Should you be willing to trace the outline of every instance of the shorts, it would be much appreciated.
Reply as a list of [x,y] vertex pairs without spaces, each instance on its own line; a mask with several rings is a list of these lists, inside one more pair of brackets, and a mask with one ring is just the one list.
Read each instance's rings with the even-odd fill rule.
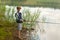
[[18,30],[22,30],[22,23],[18,23]]

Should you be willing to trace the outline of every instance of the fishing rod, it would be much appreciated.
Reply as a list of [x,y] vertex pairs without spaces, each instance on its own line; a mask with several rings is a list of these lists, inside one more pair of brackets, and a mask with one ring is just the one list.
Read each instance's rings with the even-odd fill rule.
[[33,22],[40,23],[44,23],[55,24],[60,24],[60,23],[51,22],[47,22],[35,21],[24,21],[27,22]]

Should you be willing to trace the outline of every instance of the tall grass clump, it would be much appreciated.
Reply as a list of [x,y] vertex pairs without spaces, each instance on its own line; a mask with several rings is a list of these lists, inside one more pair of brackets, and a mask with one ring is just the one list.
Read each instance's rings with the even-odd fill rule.
[[40,14],[40,13],[37,9],[37,12],[32,13],[28,10],[30,9],[24,9],[23,12],[23,19],[27,21],[25,22],[23,22],[23,27],[26,28],[30,29],[31,28],[35,26],[36,25],[36,21],[38,18]]
[[[5,5],[0,5],[0,40],[5,40],[5,38],[7,35],[11,35],[11,32],[8,30],[9,32],[6,31],[7,29],[6,27],[8,27],[8,25],[5,19],[5,10],[6,10]],[[9,28],[8,29],[9,29]]]

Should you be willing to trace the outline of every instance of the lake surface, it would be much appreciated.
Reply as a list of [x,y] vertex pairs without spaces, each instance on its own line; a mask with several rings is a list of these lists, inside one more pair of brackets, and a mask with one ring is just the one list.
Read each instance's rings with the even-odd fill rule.
[[[29,9],[32,14],[38,10],[40,13],[40,17],[39,15],[38,21],[40,21],[40,22],[39,24],[38,22],[37,28],[36,26],[37,33],[39,36],[40,40],[60,40],[60,9],[49,8],[39,7],[27,7],[23,6],[25,7],[20,6],[22,7],[21,12],[25,9]],[[10,15],[13,8],[15,9],[14,12],[15,10],[14,14],[16,11],[16,6],[6,6],[7,9],[6,10],[5,15],[7,15],[8,9],[11,8],[10,13],[9,11]],[[44,22],[45,23],[41,23],[42,22]],[[45,21],[43,21],[43,20],[44,20]]]

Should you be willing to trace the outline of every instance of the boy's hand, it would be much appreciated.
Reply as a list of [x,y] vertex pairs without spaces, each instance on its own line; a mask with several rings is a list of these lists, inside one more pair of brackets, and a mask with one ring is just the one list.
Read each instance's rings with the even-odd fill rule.
[[22,20],[25,22],[26,22],[26,20]]
[[25,22],[27,21],[23,19],[19,19],[21,20],[20,21]]
[[28,22],[28,21],[24,19],[20,19],[20,21],[24,22]]

